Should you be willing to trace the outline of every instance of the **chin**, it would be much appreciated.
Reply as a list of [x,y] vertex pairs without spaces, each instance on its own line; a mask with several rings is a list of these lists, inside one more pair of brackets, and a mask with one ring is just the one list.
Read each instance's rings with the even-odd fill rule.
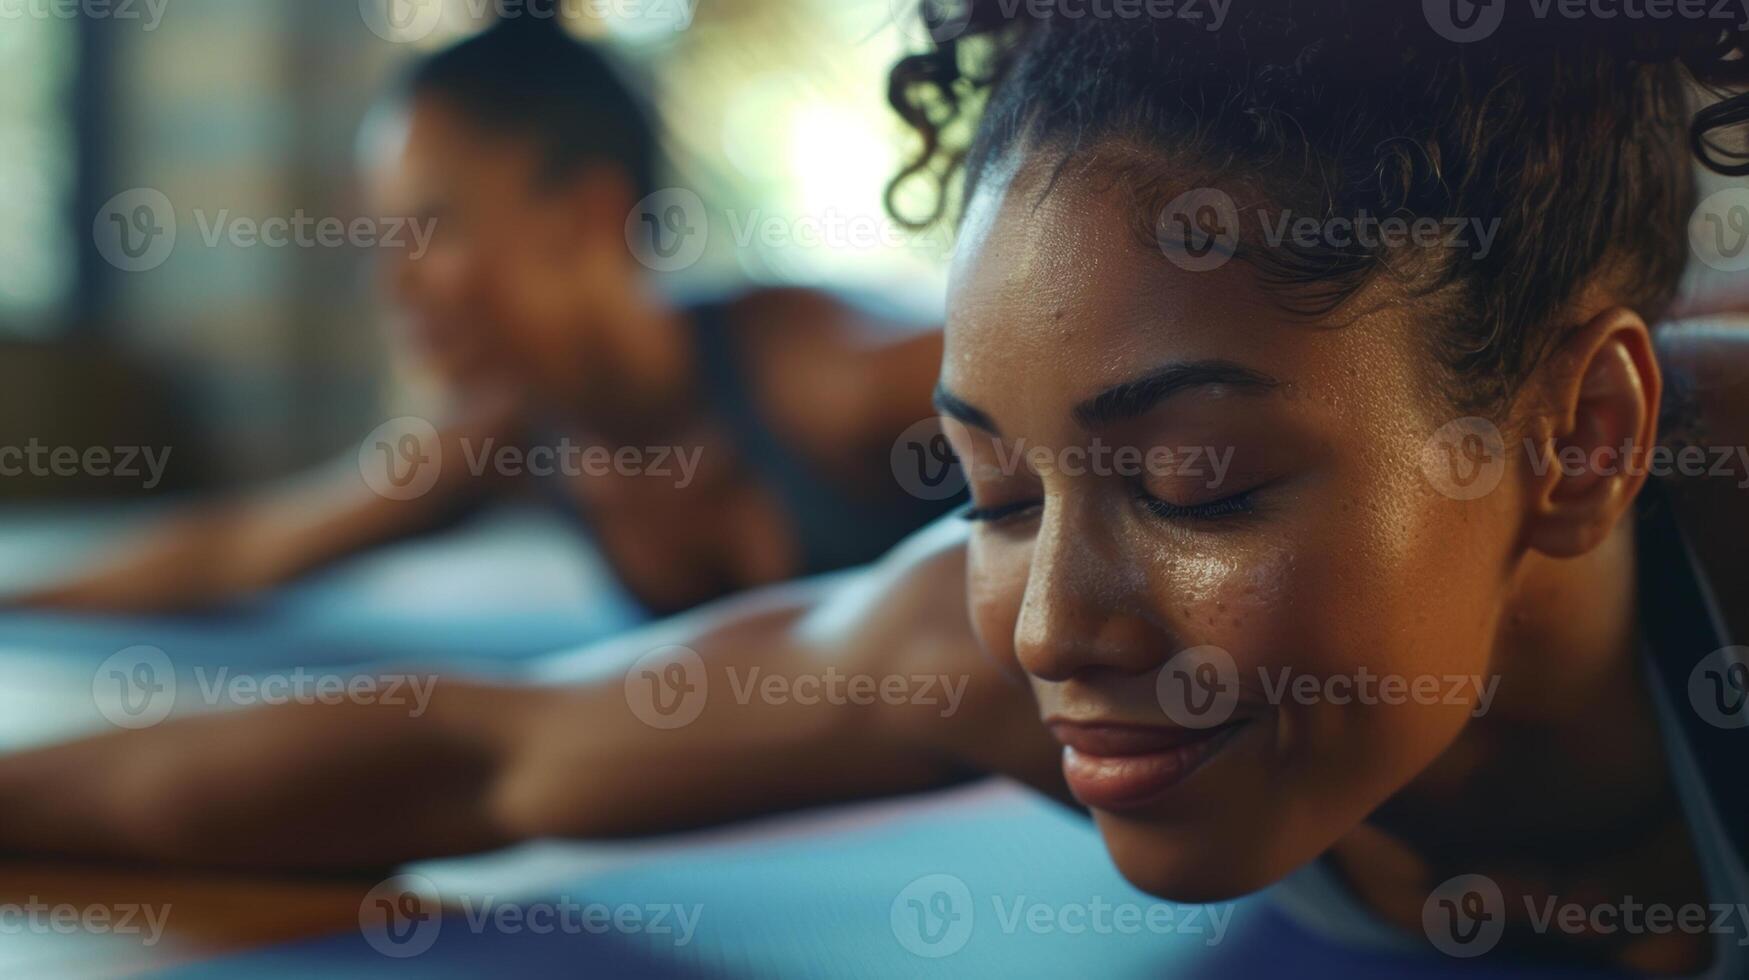
[[1308,854],[1268,835],[1255,835],[1231,823],[1218,827],[1184,826],[1165,828],[1144,818],[1096,812],[1096,822],[1117,868],[1130,883],[1146,893],[1170,901],[1189,904],[1204,904],[1237,900],[1274,884],[1320,853],[1314,848]]

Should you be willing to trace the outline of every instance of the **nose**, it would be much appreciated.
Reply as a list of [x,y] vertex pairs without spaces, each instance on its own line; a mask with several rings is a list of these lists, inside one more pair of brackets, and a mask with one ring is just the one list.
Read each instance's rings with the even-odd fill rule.
[[1034,543],[1028,577],[1014,638],[1016,658],[1026,672],[1043,680],[1059,682],[1086,672],[1102,669],[1137,674],[1158,667],[1165,660],[1161,652],[1175,649],[1146,602],[1148,589],[1142,565],[1129,556],[1119,540],[1098,517],[1072,504],[1047,503]]

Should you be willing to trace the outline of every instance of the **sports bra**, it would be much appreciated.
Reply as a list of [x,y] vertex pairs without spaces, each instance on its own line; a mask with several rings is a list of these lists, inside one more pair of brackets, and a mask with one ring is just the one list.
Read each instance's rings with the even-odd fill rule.
[[[726,300],[689,306],[695,362],[707,409],[723,427],[736,453],[762,485],[777,497],[801,548],[799,578],[872,563],[909,535],[958,506],[963,494],[945,500],[927,500],[904,493],[897,479],[860,497],[845,491],[779,435],[767,421],[746,368],[744,352],[732,332]],[[593,536],[590,516],[560,479],[544,481],[547,499],[569,518],[578,522],[586,535]],[[558,441],[556,426],[535,432],[536,441]],[[681,611],[650,609],[652,615]]]
[[[1749,908],[1749,875],[1744,860],[1749,851],[1749,781],[1744,778],[1749,752],[1749,727],[1725,727],[1688,706],[1692,675],[1725,644],[1727,633],[1719,608],[1698,570],[1663,488],[1649,480],[1638,501],[1636,544],[1640,615],[1646,637],[1644,665],[1673,781],[1705,879],[1709,907]],[[1441,956],[1427,941],[1377,921],[1323,860],[1314,860],[1268,890],[1271,897],[1299,924],[1343,946]],[[1738,932],[1714,933],[1714,962],[1697,980],[1738,980],[1749,975],[1749,947],[1738,945]],[[1736,704],[1734,711],[1749,712],[1749,706]]]
[[866,564],[877,559],[910,534],[956,507],[959,499],[925,500],[902,492],[898,482],[875,488],[864,499],[845,492],[774,431],[760,410],[758,394],[750,383],[742,350],[729,325],[725,302],[696,305],[693,318],[698,366],[709,404],[728,432],[738,452],[766,486],[778,496],[802,546],[802,574],[811,575]]

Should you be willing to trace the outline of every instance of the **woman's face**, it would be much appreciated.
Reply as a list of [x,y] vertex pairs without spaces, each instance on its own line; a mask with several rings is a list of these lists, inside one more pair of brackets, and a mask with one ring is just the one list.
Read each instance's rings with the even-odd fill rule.
[[438,100],[420,99],[409,108],[403,135],[373,174],[378,209],[386,214],[408,216],[431,227],[430,242],[423,250],[401,249],[388,254],[384,277],[412,346],[447,383],[461,387],[486,382],[539,383],[543,365],[576,357],[578,326],[602,291],[632,279],[623,238],[625,207],[603,216],[593,209],[596,173],[584,174],[566,185],[548,186],[539,179],[540,156],[535,145],[486,132]]
[[1483,701],[1463,677],[1485,685],[1514,543],[1508,492],[1463,501],[1441,491],[1425,470],[1430,436],[1455,417],[1432,387],[1413,305],[1374,302],[1373,285],[1351,306],[1371,312],[1321,324],[1288,317],[1240,261],[1192,273],[1141,241],[1122,191],[1060,178],[1047,196],[1043,166],[987,176],[968,208],[951,284],[942,405],[980,512],[971,543],[970,588],[973,623],[990,652],[1028,677],[1045,721],[1065,744],[1065,776],[1093,813],[1119,868],[1141,888],[1175,900],[1214,901],[1262,888],[1325,850],[1441,756]]

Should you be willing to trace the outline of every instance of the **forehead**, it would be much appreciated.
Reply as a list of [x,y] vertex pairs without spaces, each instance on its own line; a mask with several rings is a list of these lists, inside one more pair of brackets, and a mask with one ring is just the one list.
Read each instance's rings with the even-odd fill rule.
[[437,98],[417,98],[406,112],[404,134],[395,163],[403,177],[432,181],[464,177],[467,181],[512,182],[530,177],[538,161],[537,149],[528,141],[486,131]]
[[992,168],[969,201],[950,278],[943,385],[961,396],[997,409],[997,393],[1024,390],[1082,397],[1171,361],[1230,360],[1280,379],[1290,388],[1308,392],[1341,384],[1358,360],[1370,362],[1373,369],[1409,368],[1399,323],[1407,313],[1400,305],[1379,302],[1378,290],[1368,286],[1338,317],[1320,320],[1292,314],[1257,279],[1251,267],[1237,260],[1206,271],[1181,268],[1141,232],[1154,224],[1120,182],[1054,175],[1048,164]]

